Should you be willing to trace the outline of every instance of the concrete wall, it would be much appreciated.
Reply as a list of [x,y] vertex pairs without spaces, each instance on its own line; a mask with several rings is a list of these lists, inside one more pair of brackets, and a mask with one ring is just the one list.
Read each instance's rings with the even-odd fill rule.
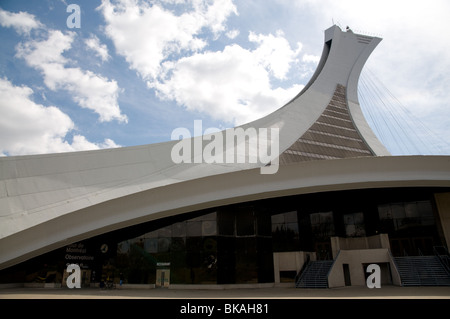
[[380,248],[378,249],[341,250],[335,261],[328,278],[328,282],[329,288],[340,287],[345,286],[345,279],[343,267],[344,264],[348,264],[350,274],[351,286],[366,286],[365,265],[370,264],[378,264],[381,269],[381,285],[389,284],[400,285],[400,277],[387,248]]
[[295,251],[297,252],[278,252],[274,253],[273,257],[274,267],[274,283],[280,283],[280,271],[295,271],[298,273],[308,258],[309,255],[309,260],[315,260],[317,255],[313,252]]
[[331,242],[333,257],[334,260],[337,256],[339,251],[342,250],[372,249],[383,248],[390,248],[389,238],[387,234],[381,234],[367,237],[347,238],[335,237],[331,237]]

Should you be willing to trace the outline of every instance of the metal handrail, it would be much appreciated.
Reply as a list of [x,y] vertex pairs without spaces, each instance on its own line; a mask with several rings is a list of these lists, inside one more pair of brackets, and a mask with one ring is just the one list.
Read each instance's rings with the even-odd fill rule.
[[403,283],[401,275],[399,269],[399,267],[396,260],[392,254],[391,250],[387,248],[390,259],[392,262],[394,266],[398,276],[400,280],[400,286],[403,286]]
[[306,259],[301,268],[297,273],[295,277],[295,282],[297,285],[297,283],[300,279],[303,273],[310,261],[310,255],[308,254]]
[[[444,246],[435,246],[434,245],[433,250],[435,254],[439,259],[439,260],[444,267],[445,270],[450,277],[450,256],[448,251],[446,247]],[[443,249],[445,254],[440,254],[437,249],[438,247]]]
[[[433,246],[433,251],[435,254],[436,255],[446,255],[450,256],[449,252],[447,248],[448,247],[442,246]],[[440,254],[438,251],[438,248],[443,250],[444,252],[444,254]]]

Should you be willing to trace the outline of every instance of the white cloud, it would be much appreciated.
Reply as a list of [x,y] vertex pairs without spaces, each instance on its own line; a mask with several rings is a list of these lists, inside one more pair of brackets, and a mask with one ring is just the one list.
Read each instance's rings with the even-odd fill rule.
[[85,136],[79,135],[74,135],[71,147],[74,151],[91,150],[101,149],[108,148],[116,148],[121,146],[119,145],[118,145],[112,140],[108,138],[105,139],[103,143],[94,143],[87,140]]
[[320,56],[313,55],[309,54],[304,54],[302,58],[302,61],[308,63],[318,64],[319,60],[320,60]]
[[287,89],[271,87],[269,70],[275,69],[281,76],[286,70],[284,65],[278,69],[272,64],[272,60],[263,54],[259,47],[253,51],[245,49],[236,44],[225,47],[224,51],[199,53],[179,60],[175,62],[166,63],[169,76],[163,81],[151,84],[157,91],[161,98],[174,100],[179,104],[184,106],[189,110],[199,111],[210,116],[215,119],[234,124],[242,124],[259,118],[279,108],[301,90],[301,85],[295,85]]
[[6,11],[0,8],[0,25],[4,27],[13,27],[18,33],[23,34],[27,34],[33,29],[42,27],[42,25],[35,17],[35,16],[26,12],[13,13],[13,12]]
[[35,103],[31,98],[33,92],[31,88],[25,86],[19,87],[14,85],[6,79],[0,79],[0,112],[2,115],[0,118],[0,155],[20,155],[75,151],[115,147],[119,146],[109,139],[105,139],[104,143],[98,144],[90,142],[83,136],[79,135],[75,135],[71,144],[65,140],[66,135],[70,132],[74,130],[74,124],[68,115],[64,113],[56,107],[52,106],[46,107],[40,104]]
[[[152,80],[157,78],[161,70],[161,63],[173,54],[177,54],[182,51],[195,52],[205,47],[207,43],[198,36],[205,27],[216,35],[225,30],[224,22],[229,15],[237,11],[231,0],[221,0],[211,3],[205,0],[179,1],[154,1],[151,5],[133,0],[112,2],[105,0],[99,8],[102,12],[107,24],[105,29],[106,33],[113,41],[117,52],[125,57],[131,68],[135,70],[146,80]],[[183,14],[177,15],[163,7],[163,2],[175,3],[183,6]]]
[[226,36],[230,39],[235,39],[240,33],[240,31],[236,29],[232,29],[234,30],[231,30],[227,32],[226,31]]
[[256,59],[269,70],[277,79],[285,79],[286,75],[290,68],[290,64],[295,60],[302,48],[301,43],[298,43],[298,47],[295,51],[291,49],[290,45],[283,35],[282,31],[277,31],[276,37],[271,34],[267,35],[257,34],[250,32],[249,39],[250,41],[258,44],[257,48],[253,53]]
[[127,117],[121,113],[117,100],[120,89],[119,88],[116,81],[105,78],[90,71],[84,71],[79,68],[65,67],[70,61],[63,56],[63,52],[70,49],[76,33],[71,32],[64,34],[60,31],[53,30],[48,31],[48,40],[30,40],[17,46],[17,56],[24,58],[28,65],[36,69],[41,71],[44,77],[44,83],[52,90],[62,89],[66,90],[72,94],[72,99],[84,108],[90,109],[99,114],[100,121],[108,121],[117,120],[123,122],[127,122]]
[[225,23],[229,15],[233,13],[237,15],[238,13],[236,8],[232,0],[217,0],[212,2],[207,0],[193,0],[195,11],[195,16],[201,19],[203,23],[203,27],[210,28],[213,33],[217,36],[226,29]]
[[100,57],[103,63],[104,62],[108,61],[110,57],[107,47],[105,44],[101,44],[100,41],[97,36],[93,35],[88,39],[85,39],[85,43],[87,47],[95,52],[96,56]]
[[[209,29],[215,38],[227,29],[225,23],[229,15],[238,13],[231,0],[224,0],[212,2],[203,0],[180,1],[176,0],[156,1],[151,5],[131,0],[111,2],[106,0],[100,8],[107,23],[105,30],[108,36],[112,39],[118,53],[124,56],[132,69],[136,70],[147,83],[148,87],[155,89],[159,98],[174,101],[190,110],[204,113],[215,119],[234,124],[239,124],[259,118],[280,107],[301,90],[299,85],[288,88],[272,88],[270,79],[284,80],[303,47],[299,42],[293,50],[281,31],[266,35],[250,33],[249,40],[257,47],[253,50],[248,50],[236,45],[231,45],[218,52],[203,51],[207,45],[204,30]],[[182,6],[182,14],[178,15],[162,7],[164,2]],[[224,34],[230,38],[234,38],[240,33],[237,29]]]

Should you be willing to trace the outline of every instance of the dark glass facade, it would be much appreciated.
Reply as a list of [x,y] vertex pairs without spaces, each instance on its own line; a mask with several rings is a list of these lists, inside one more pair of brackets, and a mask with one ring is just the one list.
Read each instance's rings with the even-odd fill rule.
[[170,265],[170,284],[237,284],[274,282],[273,252],[302,251],[315,252],[318,259],[332,259],[330,238],[334,236],[345,237],[362,237],[385,233],[389,236],[393,256],[432,254],[434,246],[446,245],[437,211],[434,205],[434,193],[449,190],[425,188],[395,188],[340,191],[289,196],[217,207],[147,222],[85,240],[32,259],[19,265],[0,271],[0,282],[36,281],[60,282],[67,263],[80,263],[86,274],[85,283],[98,282],[107,276],[117,278],[122,273],[126,284],[154,284],[157,279],[158,264]]

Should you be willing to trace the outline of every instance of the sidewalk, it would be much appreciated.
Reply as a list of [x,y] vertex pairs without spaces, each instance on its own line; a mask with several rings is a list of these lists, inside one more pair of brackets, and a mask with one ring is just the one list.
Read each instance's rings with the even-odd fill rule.
[[450,299],[450,287],[409,287],[385,286],[379,289],[370,289],[366,287],[347,287],[326,289],[270,288],[240,289],[209,290],[195,289],[196,290],[174,289],[130,289],[124,288],[122,289],[102,290],[98,288],[83,288],[79,289],[57,288],[10,288],[0,289],[0,299]]

